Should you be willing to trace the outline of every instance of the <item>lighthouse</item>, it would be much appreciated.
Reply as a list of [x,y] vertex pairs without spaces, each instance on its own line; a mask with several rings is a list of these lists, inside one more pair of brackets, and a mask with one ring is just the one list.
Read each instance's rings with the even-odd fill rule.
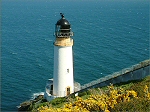
[[74,83],[73,65],[73,52],[72,48],[73,44],[74,43],[72,38],[71,37],[73,36],[73,32],[71,30],[71,25],[67,19],[65,19],[64,15],[61,13],[60,12],[61,17],[62,18],[58,20],[55,25],[55,34],[54,32],[55,39],[53,44],[54,46],[54,62],[53,77],[52,79],[48,79],[45,89],[44,97],[49,101],[57,97],[62,97],[67,96],[70,94],[80,90],[81,87],[79,83],[75,82]]
[[68,20],[67,21],[62,13],[61,14],[61,19],[57,21],[55,28],[55,34],[54,51],[54,63],[53,80],[53,95],[55,95],[61,97],[66,96],[74,92],[74,86],[73,69],[73,53],[72,49],[73,43],[73,39],[71,37],[73,36],[73,32],[71,30],[71,25]]

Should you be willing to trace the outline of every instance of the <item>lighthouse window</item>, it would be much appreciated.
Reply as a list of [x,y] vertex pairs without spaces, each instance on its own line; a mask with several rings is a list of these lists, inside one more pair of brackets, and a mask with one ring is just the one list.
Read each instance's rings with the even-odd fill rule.
[[68,87],[67,90],[67,95],[71,94],[70,93],[70,87]]
[[67,69],[67,73],[69,73],[69,69]]

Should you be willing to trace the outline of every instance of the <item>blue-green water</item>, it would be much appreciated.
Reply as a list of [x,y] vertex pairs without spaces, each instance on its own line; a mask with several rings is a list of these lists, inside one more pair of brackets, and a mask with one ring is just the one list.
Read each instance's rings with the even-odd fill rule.
[[80,83],[84,84],[112,73],[115,72],[149,58],[149,1],[135,0],[105,0],[107,1],[99,0],[86,0],[82,1],[78,0],[63,0],[65,1],[57,0],[58,1],[50,0],[2,0],[2,12],[1,10],[2,17],[1,25],[2,33],[2,50],[1,61],[2,59],[1,95],[2,111],[15,111],[17,110],[16,106],[22,102],[29,99],[42,92],[44,92],[45,84],[48,78],[52,78],[53,72],[53,48],[55,24],[60,17],[59,13],[62,12],[65,14],[65,18],[71,23],[72,27],[74,43],[73,49],[74,53],[74,80]]

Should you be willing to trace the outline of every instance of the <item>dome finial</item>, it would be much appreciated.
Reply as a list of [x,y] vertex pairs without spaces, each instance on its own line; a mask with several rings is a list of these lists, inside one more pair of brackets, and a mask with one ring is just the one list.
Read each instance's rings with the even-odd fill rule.
[[64,14],[62,13],[60,13],[61,17],[64,18]]

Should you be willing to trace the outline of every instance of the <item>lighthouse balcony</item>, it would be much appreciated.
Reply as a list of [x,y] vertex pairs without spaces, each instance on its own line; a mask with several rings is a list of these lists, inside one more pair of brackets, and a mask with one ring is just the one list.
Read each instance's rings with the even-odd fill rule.
[[71,38],[56,38],[55,42],[54,43],[55,46],[72,46],[73,44],[73,39]]
[[55,32],[55,36],[59,38],[63,38],[65,37],[68,38],[66,37],[70,38],[68,37],[73,36],[73,32]]

